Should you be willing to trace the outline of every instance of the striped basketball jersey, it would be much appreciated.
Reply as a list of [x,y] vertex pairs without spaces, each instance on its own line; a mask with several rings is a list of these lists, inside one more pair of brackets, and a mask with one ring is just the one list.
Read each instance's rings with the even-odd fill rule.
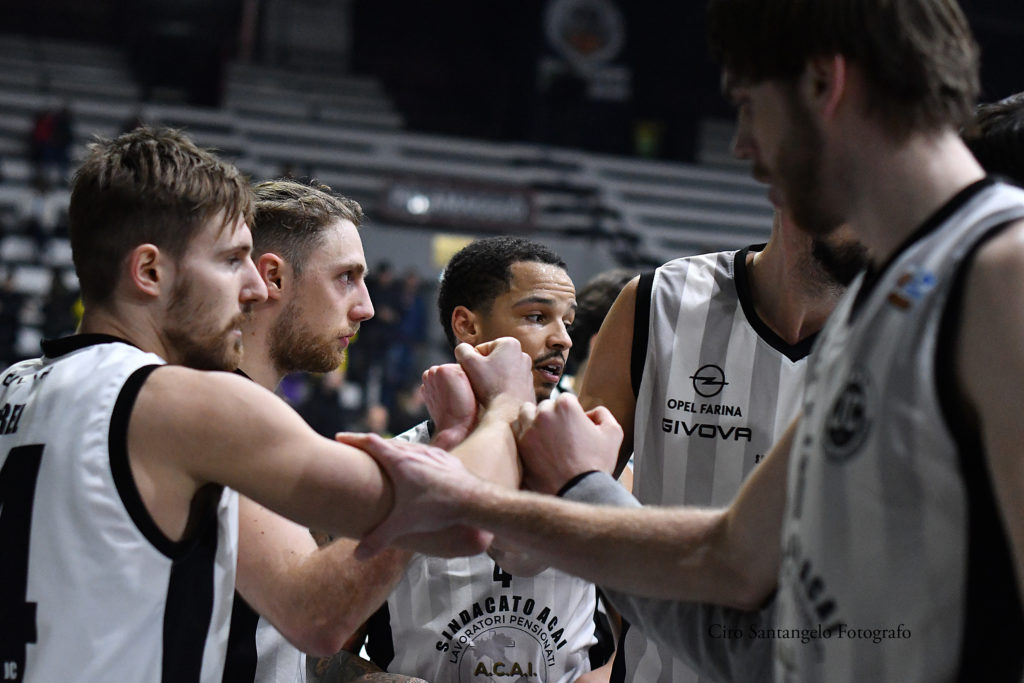
[[[753,306],[746,263],[747,249],[676,259],[641,277],[637,292],[632,374],[637,393],[634,426],[634,494],[643,504],[725,506],[731,501],[743,481],[790,423],[801,404],[806,357],[814,340],[810,337],[793,346],[786,343],[757,316]],[[685,662],[656,645],[637,628],[628,629],[620,652],[625,668],[625,680],[646,683],[697,681],[699,677]]]
[[165,361],[106,335],[83,335],[44,343],[45,357],[20,363],[5,371],[0,382],[0,575],[0,680],[48,683],[55,681],[219,681],[222,675],[235,573],[237,546],[237,495],[228,490],[210,489],[208,498],[198,497],[192,513],[199,520],[194,537],[177,543],[163,535],[146,509],[130,469],[127,450],[128,425],[136,397],[146,378]]
[[[419,677],[434,683],[450,683],[497,680],[528,683],[570,683],[592,669],[592,655],[597,665],[603,664],[611,650],[599,646],[599,620],[595,585],[554,569],[546,569],[532,578],[511,576],[486,554],[469,557],[447,559],[415,554],[386,603],[370,621],[367,651],[374,663],[390,672]],[[429,430],[420,426],[395,438],[430,441]]]
[[825,328],[808,370],[806,404],[790,461],[775,633],[776,680],[781,681],[858,681],[1021,680],[1023,633],[1020,602],[1004,530],[993,497],[980,438],[954,386],[954,352],[965,266],[984,239],[1012,219],[1024,216],[1024,192],[986,179],[965,189],[924,225],[879,274],[858,280],[840,303]]

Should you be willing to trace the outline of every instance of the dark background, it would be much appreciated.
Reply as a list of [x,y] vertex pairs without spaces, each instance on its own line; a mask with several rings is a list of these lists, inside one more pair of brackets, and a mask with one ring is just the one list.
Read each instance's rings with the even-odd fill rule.
[[[351,0],[351,72],[379,77],[411,130],[507,141],[547,142],[615,153],[632,153],[634,124],[641,120],[658,121],[663,135],[656,156],[672,159],[692,159],[696,122],[702,117],[731,115],[718,93],[717,70],[707,56],[703,30],[703,3],[692,0],[617,0],[628,30],[623,62],[632,70],[632,102],[621,104],[582,103],[572,86],[541,94],[536,86],[537,58],[545,50],[542,29],[543,0]],[[236,55],[243,0],[46,0],[31,2],[2,1],[5,32],[116,44],[127,49],[143,83],[171,83],[188,87],[193,103],[216,105],[219,92],[220,64]],[[983,100],[988,102],[1024,88],[1024,3],[1018,0],[961,0],[983,50]],[[255,59],[267,59],[257,44]]]

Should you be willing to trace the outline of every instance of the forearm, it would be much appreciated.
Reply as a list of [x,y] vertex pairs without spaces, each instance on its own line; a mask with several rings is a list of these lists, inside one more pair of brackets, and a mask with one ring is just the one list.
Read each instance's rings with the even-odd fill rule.
[[[758,629],[772,625],[774,602],[770,601],[762,610],[748,612],[710,604],[640,597],[605,588],[603,592],[612,604],[632,625],[670,651],[704,676],[717,681],[742,683],[772,679],[772,639],[757,636]],[[597,503],[635,508],[640,504],[621,488],[598,477],[592,477],[567,491],[564,497],[578,502]]]
[[341,649],[345,640],[369,618],[384,602],[405,571],[411,553],[405,550],[389,549],[366,561],[358,561],[353,554],[356,543],[346,539],[340,539],[308,556],[295,568],[291,592],[291,611],[300,636],[307,641],[317,642],[327,638],[326,647],[319,648],[318,653],[327,654]]
[[716,548],[724,520],[724,512],[682,508],[621,509],[605,505],[597,506],[565,501],[549,496],[486,487],[476,493],[462,510],[463,521],[493,531],[506,547],[524,550],[539,561],[607,587],[643,596],[676,599],[701,600],[733,605],[746,605],[749,599],[744,573]]
[[239,506],[239,552],[237,570],[237,588],[244,598],[298,648],[310,654],[332,654],[340,649],[345,640],[385,599],[403,572],[408,559],[408,552],[389,549],[369,561],[357,561],[354,556],[355,543],[347,539],[340,539],[319,549],[308,530],[274,514],[243,496]]
[[507,487],[518,488],[522,477],[522,472],[514,437],[508,418],[499,411],[487,411],[481,417],[477,426],[469,436],[450,452],[460,460],[470,472],[481,478]]

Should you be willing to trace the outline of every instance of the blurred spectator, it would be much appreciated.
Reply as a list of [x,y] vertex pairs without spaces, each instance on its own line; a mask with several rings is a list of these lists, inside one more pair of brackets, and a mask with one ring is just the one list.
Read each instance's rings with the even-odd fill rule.
[[393,406],[394,394],[387,368],[390,350],[397,340],[399,323],[401,316],[401,291],[389,261],[383,261],[365,278],[375,311],[374,317],[362,323],[357,340],[349,349],[351,363],[349,373],[353,380],[363,384],[367,390],[367,400],[369,404],[380,403],[388,407]]
[[31,182],[32,193],[30,201],[24,206],[24,211],[19,217],[24,232],[36,240],[40,249],[44,247],[47,240],[55,233],[59,218],[58,202],[52,201],[52,185],[45,173],[39,172],[34,175]]
[[359,431],[372,432],[388,438],[393,435],[388,431],[389,413],[388,408],[380,404],[372,404],[367,409],[364,418],[364,423]]
[[413,269],[409,269],[405,273],[399,286],[397,333],[390,351],[388,361],[385,367],[385,382],[388,388],[386,393],[393,396],[399,388],[411,382],[418,386],[421,366],[418,360],[418,352],[422,347],[427,331],[428,319],[427,304],[422,293],[422,282],[417,272]]
[[337,370],[317,376],[309,376],[304,399],[295,408],[303,416],[313,429],[322,435],[332,439],[337,431],[355,431],[359,423],[364,394],[362,388],[357,384],[347,380],[345,367],[343,366]]
[[390,412],[387,429],[390,434],[400,434],[430,418],[420,388],[420,381],[414,381],[406,384],[396,391],[395,408]]
[[60,268],[53,268],[51,286],[43,305],[43,338],[50,339],[69,335],[74,333],[78,326],[79,321],[75,313],[79,296],[77,292],[68,288],[65,283]]
[[29,156],[34,165],[36,174],[41,175],[49,181],[66,184],[70,165],[70,148],[74,138],[73,127],[73,113],[69,105],[65,103],[58,110],[46,110],[37,112],[29,140]]

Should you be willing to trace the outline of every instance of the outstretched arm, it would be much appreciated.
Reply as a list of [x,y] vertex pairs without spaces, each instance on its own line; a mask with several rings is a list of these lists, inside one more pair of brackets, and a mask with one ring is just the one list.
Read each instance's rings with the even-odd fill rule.
[[[323,529],[337,536],[358,537],[387,517],[393,501],[391,481],[367,453],[319,436],[278,397],[242,377],[227,373],[197,371],[168,365],[152,372],[139,391],[128,426],[128,453],[131,470],[144,503],[159,528],[173,541],[184,537],[191,502],[198,489],[212,483],[226,486],[307,527]],[[464,528],[434,539],[430,546],[436,553],[445,545],[451,554],[479,553],[489,543],[489,537]]]
[[593,349],[578,393],[581,405],[588,410],[602,405],[609,410],[624,431],[615,472],[616,476],[622,472],[633,450],[634,439],[633,430],[636,402],[632,387],[631,372],[631,361],[638,280],[634,277],[622,290],[609,311],[595,339]]
[[716,603],[748,609],[760,605],[776,586],[788,456],[794,430],[792,426],[763,464],[749,478],[732,506],[724,511],[678,508],[623,509],[572,503],[549,496],[508,490],[475,479],[443,452],[425,447],[405,450],[371,435],[359,437],[353,442],[374,455],[388,471],[397,488],[401,502],[389,519],[362,540],[360,554],[371,554],[393,542],[404,543],[408,535],[429,532],[457,523],[485,528],[515,548],[524,548],[541,561],[606,587],[644,596]]

